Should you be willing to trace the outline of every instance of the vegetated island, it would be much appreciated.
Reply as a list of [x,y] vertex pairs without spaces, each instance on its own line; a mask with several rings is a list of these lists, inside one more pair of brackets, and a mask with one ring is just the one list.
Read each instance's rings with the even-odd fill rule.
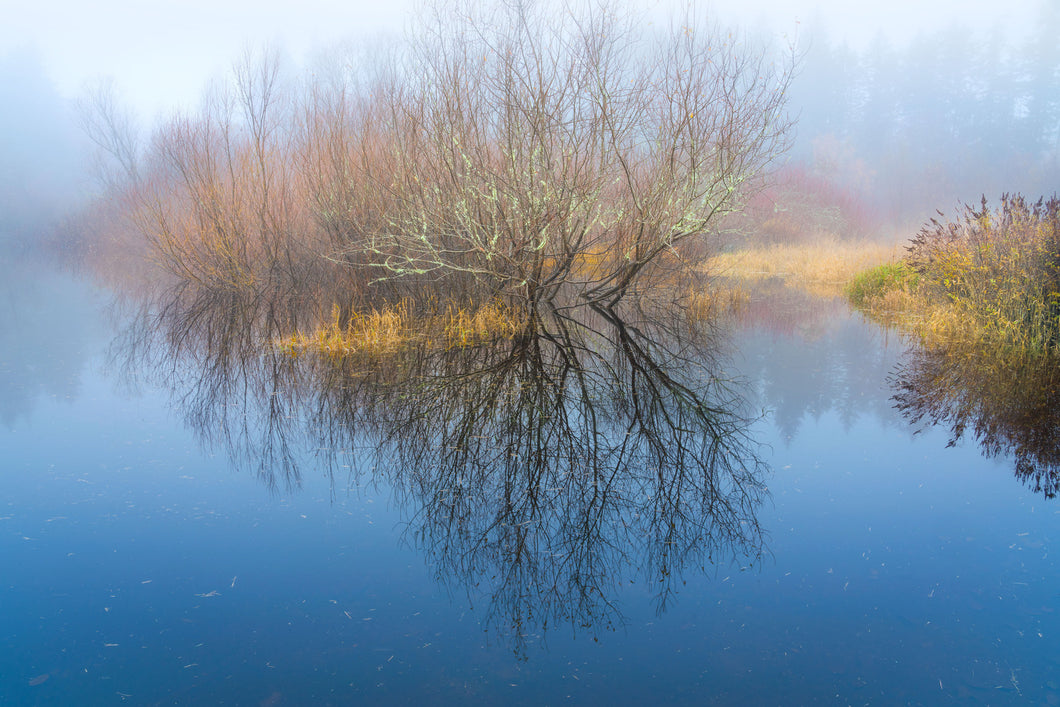
[[550,3],[485,6],[460,14],[440,3],[427,12],[409,41],[293,80],[274,53],[249,54],[236,64],[231,82],[208,93],[199,112],[176,116],[157,129],[146,147],[138,146],[110,95],[97,95],[89,132],[118,166],[95,214],[97,261],[112,269],[120,258],[136,253],[156,265],[168,284],[167,299],[189,313],[239,309],[260,324],[267,342],[295,355],[308,351],[342,355],[393,348],[410,339],[432,346],[468,346],[516,337],[539,312],[581,306],[607,309],[648,296],[690,303],[699,291],[696,266],[722,241],[726,216],[739,212],[789,145],[792,120],[786,113],[786,91],[792,76],[794,57],[758,46],[691,15],[663,30],[611,5],[559,10]]

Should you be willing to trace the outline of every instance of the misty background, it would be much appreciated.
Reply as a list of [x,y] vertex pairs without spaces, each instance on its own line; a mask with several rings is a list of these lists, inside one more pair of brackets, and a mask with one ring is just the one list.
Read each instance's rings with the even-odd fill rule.
[[[1055,193],[1060,172],[1060,4],[1048,1],[932,3],[930,10],[905,2],[859,6],[823,0],[812,5],[766,0],[755,3],[718,2],[712,6],[721,22],[781,47],[793,43],[801,61],[789,95],[789,109],[797,119],[796,139],[778,175],[771,209],[805,208],[831,217],[813,219],[810,228],[833,231],[840,236],[907,238],[938,209],[951,214],[959,203],[998,199],[1003,192],[1021,192],[1032,200]],[[398,40],[416,8],[414,2],[350,3],[339,9],[312,3],[293,6],[228,2],[216,7],[197,2],[143,4],[113,0],[90,8],[54,2],[7,8],[0,40],[0,241],[9,249],[41,244],[71,249],[78,237],[63,219],[99,190],[92,147],[79,126],[77,103],[93,88],[110,81],[119,100],[134,116],[144,142],[154,126],[177,111],[194,111],[198,96],[212,80],[221,79],[243,50],[271,43],[286,54],[288,70],[296,74],[318,70],[323,56],[344,44],[356,48]],[[668,22],[669,9],[658,2],[641,8],[650,22]]]

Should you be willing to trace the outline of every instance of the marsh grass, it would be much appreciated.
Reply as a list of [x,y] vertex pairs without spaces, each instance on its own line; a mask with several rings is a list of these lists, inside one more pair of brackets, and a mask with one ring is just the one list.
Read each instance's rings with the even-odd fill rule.
[[923,277],[922,295],[944,311],[932,324],[942,334],[955,327],[961,335],[972,325],[979,340],[1000,346],[1033,351],[1054,351],[1060,348],[1060,201],[1056,197],[1030,205],[1019,195],[1004,195],[998,208],[990,209],[984,197],[979,208],[966,207],[958,219],[945,224],[934,220],[917,235],[909,249],[908,263]]
[[341,308],[337,304],[332,307],[329,319],[309,333],[298,332],[278,339],[275,344],[280,350],[293,356],[313,352],[331,358],[360,357],[375,358],[388,356],[413,346],[421,346],[430,349],[452,349],[485,345],[516,337],[526,328],[527,316],[522,310],[495,302],[476,307],[469,302],[465,307],[447,303],[444,312],[436,309],[417,315],[413,304],[406,298],[394,305],[386,305],[363,312],[355,311],[344,319]]
[[733,314],[738,314],[748,305],[749,297],[747,291],[737,284],[717,284],[706,291],[695,289],[689,291],[686,299],[688,315],[692,321],[714,321],[722,317]]
[[793,244],[778,244],[746,248],[725,253],[710,258],[704,266],[709,272],[728,277],[750,289],[762,281],[780,279],[788,286],[803,290],[816,296],[835,297],[843,295],[846,288],[858,273],[892,260],[897,256],[898,249],[895,245],[865,241],[844,241],[827,237],[809,243]]
[[846,294],[849,301],[860,310],[872,313],[878,317],[892,323],[904,316],[908,316],[919,310],[916,294],[919,283],[919,276],[904,260],[882,264],[856,274],[847,285]]
[[527,316],[524,310],[493,302],[480,307],[474,307],[469,303],[467,308],[447,305],[442,321],[440,340],[447,349],[476,346],[514,338],[526,329]]

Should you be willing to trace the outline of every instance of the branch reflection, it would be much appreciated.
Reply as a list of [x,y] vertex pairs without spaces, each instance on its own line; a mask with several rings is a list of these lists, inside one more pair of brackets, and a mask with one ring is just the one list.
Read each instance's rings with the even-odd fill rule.
[[639,580],[652,589],[657,611],[665,611],[685,570],[736,561],[755,563],[766,550],[755,514],[766,493],[763,467],[756,455],[736,387],[719,375],[711,333],[653,312],[582,307],[534,314],[520,336],[489,345],[446,350],[413,343],[379,360],[262,350],[259,342],[291,324],[277,313],[233,301],[218,309],[174,301],[145,311],[120,348],[125,365],[140,371],[152,357],[177,395],[188,422],[208,445],[224,444],[238,463],[251,466],[269,486],[298,486],[305,461],[323,468],[336,486],[342,469],[353,468],[355,478],[389,486],[407,520],[406,539],[427,556],[442,583],[466,591],[473,605],[485,602],[485,624],[510,636],[518,653],[532,637],[560,623],[593,634],[623,622],[616,600],[619,585]]
[[970,346],[953,346],[912,350],[892,378],[897,409],[914,424],[942,425],[950,428],[949,446],[954,446],[968,434],[979,444],[984,455],[989,458],[1008,457],[1013,460],[1015,477],[1036,492],[1052,499],[1060,489],[1060,369],[1054,357],[1006,356]]

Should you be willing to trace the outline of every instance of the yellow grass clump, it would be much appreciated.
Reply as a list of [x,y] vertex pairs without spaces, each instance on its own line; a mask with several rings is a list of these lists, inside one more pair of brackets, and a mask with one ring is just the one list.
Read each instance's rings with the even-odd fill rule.
[[329,320],[310,334],[298,332],[277,341],[276,345],[283,351],[295,356],[309,351],[331,357],[343,357],[352,355],[381,356],[394,353],[410,345],[419,344],[431,349],[449,349],[483,345],[500,340],[513,338],[526,328],[526,314],[520,309],[496,303],[466,308],[448,304],[444,313],[429,313],[420,317],[413,316],[408,300],[366,312],[354,312],[344,324],[339,305],[333,305]]
[[521,309],[494,303],[490,303],[473,311],[448,305],[441,326],[445,348],[449,349],[480,345],[503,339],[512,339],[525,329],[527,322],[526,313]]
[[694,291],[689,293],[687,309],[692,320],[709,321],[721,316],[738,312],[749,300],[746,290],[738,286],[728,285],[720,285],[712,288],[708,291]]

